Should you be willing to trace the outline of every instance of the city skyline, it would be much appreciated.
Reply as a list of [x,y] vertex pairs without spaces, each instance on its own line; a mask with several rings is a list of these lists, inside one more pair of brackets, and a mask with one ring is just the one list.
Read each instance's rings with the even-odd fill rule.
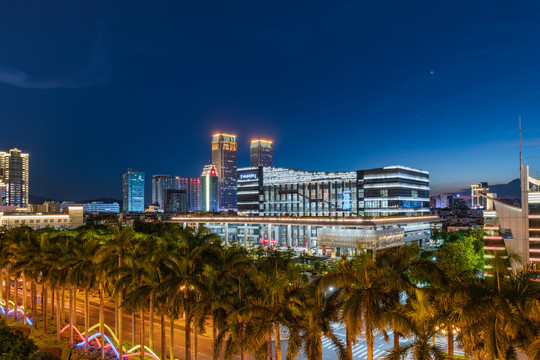
[[[8,5],[0,15],[5,30],[0,33],[0,116],[4,125],[0,140],[3,149],[18,148],[32,156],[30,194],[60,200],[74,200],[121,196],[120,175],[130,166],[151,175],[163,173],[195,178],[211,158],[207,141],[212,132],[232,132],[238,136],[238,168],[249,165],[249,140],[260,137],[274,139],[276,166],[323,171],[342,171],[399,164],[430,171],[432,194],[464,189],[474,182],[505,183],[518,177],[518,115],[523,119],[523,159],[535,176],[540,169],[540,110],[537,105],[540,51],[537,46],[540,24],[537,20],[540,4],[530,1],[513,4],[457,1],[435,7],[397,2],[372,3],[276,2],[263,12],[256,4],[218,3],[126,4],[120,1],[104,6],[61,2]],[[23,124],[28,131],[18,131]]]

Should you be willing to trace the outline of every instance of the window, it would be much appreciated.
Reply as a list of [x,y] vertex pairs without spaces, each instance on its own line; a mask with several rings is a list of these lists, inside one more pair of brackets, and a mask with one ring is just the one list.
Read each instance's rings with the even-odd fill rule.
[[36,223],[40,223],[40,219],[36,219]]
[[29,223],[34,223],[34,221],[35,220],[31,219],[30,218]]
[[48,219],[44,219],[44,223],[48,223]]
[[15,220],[15,223],[18,224],[19,222],[19,220]]

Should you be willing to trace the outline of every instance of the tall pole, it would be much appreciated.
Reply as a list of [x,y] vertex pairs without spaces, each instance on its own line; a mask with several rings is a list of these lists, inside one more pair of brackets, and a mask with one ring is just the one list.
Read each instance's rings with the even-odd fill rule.
[[521,116],[519,116],[519,148],[520,166],[520,171],[521,173],[522,157],[522,147],[521,130]]

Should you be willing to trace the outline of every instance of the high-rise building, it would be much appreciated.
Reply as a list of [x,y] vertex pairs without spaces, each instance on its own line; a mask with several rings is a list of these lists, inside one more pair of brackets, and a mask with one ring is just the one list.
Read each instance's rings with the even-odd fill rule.
[[206,165],[203,170],[201,177],[201,184],[202,206],[202,211],[215,212],[219,211],[219,203],[220,199],[219,192],[219,178],[216,169],[214,165]]
[[152,180],[152,204],[158,207],[159,211],[164,211],[164,191],[170,189],[176,189],[175,184],[174,178],[172,178],[168,175],[153,175]]
[[19,149],[15,148],[8,151],[10,152],[0,152],[0,182],[3,182],[4,188],[4,204],[8,206],[15,206],[27,209],[29,200],[29,154],[22,153]]
[[235,135],[223,134],[214,134],[212,138],[212,162],[219,178],[219,202],[222,209],[235,209],[237,206],[237,140]]
[[188,195],[186,190],[172,189],[166,189],[164,192],[164,211],[170,213],[183,213],[189,211]]
[[123,212],[144,212],[144,188],[145,176],[144,172],[138,172],[131,169],[128,169],[126,173],[123,174]]
[[202,209],[201,196],[201,178],[192,178],[174,177],[174,189],[185,190],[187,195],[188,207],[188,211],[192,212],[195,211],[199,211]]
[[251,141],[250,152],[250,167],[257,167],[261,166],[266,167],[273,167],[273,143],[269,140],[265,140],[257,139]]

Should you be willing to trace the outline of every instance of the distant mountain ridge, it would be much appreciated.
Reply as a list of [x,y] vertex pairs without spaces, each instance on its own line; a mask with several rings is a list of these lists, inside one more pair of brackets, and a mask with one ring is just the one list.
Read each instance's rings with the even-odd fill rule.
[[101,198],[89,200],[60,200],[49,198],[33,195],[29,195],[29,200],[30,204],[42,204],[46,201],[50,201],[61,202],[67,201],[75,203],[89,203],[96,202],[111,203],[115,203],[122,204],[122,200],[120,200],[112,198]]
[[[517,178],[505,184],[492,184],[488,183],[489,192],[497,194],[497,199],[519,199],[521,196],[521,185],[520,180],[521,179]],[[456,194],[462,194],[469,195],[471,191],[469,187],[468,189],[462,189]]]

